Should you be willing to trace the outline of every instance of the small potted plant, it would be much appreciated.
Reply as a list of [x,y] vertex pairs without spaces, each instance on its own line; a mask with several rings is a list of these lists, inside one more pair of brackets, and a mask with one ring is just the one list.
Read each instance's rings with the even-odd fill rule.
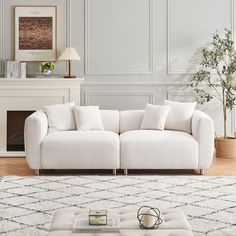
[[55,66],[53,62],[42,62],[40,65],[40,70],[43,74],[43,75],[47,76],[51,75],[52,71],[54,70]]
[[236,57],[236,52],[234,46],[234,42],[232,38],[232,34],[230,30],[225,29],[225,34],[222,38],[217,32],[212,36],[212,41],[208,48],[202,48],[202,53],[201,64],[202,68],[196,73],[194,75],[190,82],[190,85],[196,93],[198,101],[201,104],[208,102],[215,98],[222,104],[223,123],[224,131],[224,136],[215,138],[216,153],[216,157],[229,158],[236,158],[236,140],[234,136],[229,137],[227,133],[227,116],[228,112],[232,111],[236,103],[235,93],[235,89]]

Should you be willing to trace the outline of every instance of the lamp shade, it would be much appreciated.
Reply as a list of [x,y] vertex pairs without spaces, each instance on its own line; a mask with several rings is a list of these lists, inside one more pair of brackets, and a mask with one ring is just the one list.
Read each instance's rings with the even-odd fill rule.
[[67,47],[62,53],[59,58],[59,60],[80,60],[80,58],[78,54],[74,48],[71,48]]

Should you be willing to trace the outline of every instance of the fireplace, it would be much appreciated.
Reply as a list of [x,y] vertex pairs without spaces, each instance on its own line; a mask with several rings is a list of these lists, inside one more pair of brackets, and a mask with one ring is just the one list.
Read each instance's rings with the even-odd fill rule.
[[[25,157],[25,151],[9,151],[13,150],[13,146],[16,143],[17,150],[24,148],[22,140],[23,140],[23,129],[25,117],[32,113],[33,111],[42,109],[42,107],[49,105],[56,104],[60,104],[74,101],[78,106],[80,103],[80,86],[83,80],[82,78],[75,79],[71,80],[60,78],[36,78],[16,79],[10,78],[12,79],[0,79],[1,96],[0,97],[0,159],[3,157]],[[10,123],[17,124],[21,124],[21,138],[17,138],[18,134],[16,138],[14,134],[12,139],[11,137],[12,130]],[[14,110],[15,112],[23,111],[30,112],[19,122],[20,118],[15,118]],[[14,141],[21,139],[21,148],[19,148],[18,143]],[[15,126],[12,133],[19,132],[19,129],[14,130]],[[7,111],[9,111],[8,114],[8,125],[7,122]],[[9,117],[13,115],[12,119]]]
[[35,111],[7,111],[7,151],[24,151],[24,123],[26,118],[34,112]]

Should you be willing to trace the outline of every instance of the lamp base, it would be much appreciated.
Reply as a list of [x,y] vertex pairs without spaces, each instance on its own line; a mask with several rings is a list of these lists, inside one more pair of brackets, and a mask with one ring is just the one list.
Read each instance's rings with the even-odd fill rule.
[[72,75],[70,76],[64,76],[64,78],[72,79],[77,77]]

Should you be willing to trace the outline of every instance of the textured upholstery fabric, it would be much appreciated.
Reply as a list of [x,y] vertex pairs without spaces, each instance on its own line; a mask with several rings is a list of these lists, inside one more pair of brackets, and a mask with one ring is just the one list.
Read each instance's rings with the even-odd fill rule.
[[158,106],[150,104],[147,104],[143,118],[140,129],[145,129],[160,130],[164,130],[165,124],[169,111],[169,106]]
[[165,103],[163,104],[170,106],[169,115],[168,113],[167,119],[165,125],[165,129],[182,131],[186,132],[191,133],[191,123],[192,117],[196,104],[197,103],[189,103],[177,102],[165,100]]
[[[40,111],[34,113],[25,120],[25,144],[27,161],[31,169],[113,169],[117,168],[134,169],[187,169],[208,168],[212,161],[214,146],[214,128],[212,119],[205,113],[198,111],[194,111],[192,122],[192,135],[185,132],[167,130],[163,131],[151,130],[139,130],[143,117],[144,111],[120,111],[100,110],[105,131],[63,131],[48,133],[48,120],[46,114]],[[118,134],[120,128],[121,135]]]
[[202,169],[205,168],[209,168],[212,162],[214,149],[214,124],[212,119],[206,114],[200,111],[196,110],[195,110],[193,115],[192,122],[192,134],[196,139],[198,143],[198,151],[199,155],[198,160],[199,158],[199,164],[198,168]]
[[120,233],[88,233],[84,234],[78,233],[76,234],[71,232],[73,231],[69,230],[56,230],[49,233],[48,236],[193,236],[193,234],[190,230],[180,229],[173,229],[153,231],[154,230],[129,230],[125,229],[127,230],[121,230]]
[[104,130],[104,129],[99,108],[98,106],[74,106],[74,109],[73,107],[75,117],[77,130],[81,131],[88,130]]
[[131,130],[139,130],[141,126],[142,120],[143,120],[144,110],[129,110],[125,111],[120,111],[120,133],[122,133]]
[[70,130],[74,130],[76,129],[76,125],[74,116],[73,107],[75,106],[75,102],[70,102],[72,103],[61,104],[46,106],[42,107],[45,112],[48,118],[49,130],[49,132],[59,131]]
[[42,143],[42,151],[41,160],[43,169],[112,169],[119,168],[120,164],[119,151],[119,137],[116,133],[108,131],[97,131],[68,131],[54,132],[47,135],[44,139]]
[[103,125],[105,130],[115,132],[115,133],[119,133],[119,111],[115,110],[100,110],[102,121]]
[[121,168],[128,169],[194,169],[198,168],[198,144],[194,137],[187,133],[178,131],[165,131],[143,130],[136,130],[132,131],[128,131],[120,135],[121,157]]
[[[121,229],[120,233],[86,233],[86,236],[93,236],[97,235],[101,236],[105,235],[106,236],[163,236],[193,236],[192,230],[190,225],[181,209],[176,208],[170,209],[164,209],[160,211],[163,222],[158,229],[152,230],[140,230],[138,222],[136,216],[137,212],[137,208],[126,208],[128,209],[116,210],[109,210],[108,214],[120,216],[120,225]],[[73,220],[77,217],[83,218],[88,216],[88,210],[84,210],[76,208],[70,208],[57,211],[54,216],[51,224],[49,236],[53,236],[82,235],[80,234],[72,234],[71,232]]]
[[53,231],[48,234],[48,236],[193,236],[193,235],[189,230],[175,229],[173,229],[168,230],[160,230],[156,231],[148,230],[138,230],[138,233],[137,230],[121,230],[120,233],[97,233],[75,234],[73,233],[69,230],[63,230]]
[[40,111],[37,111],[31,115],[25,120],[24,135],[25,144],[26,156],[26,160],[28,164],[31,169],[41,169],[41,144],[48,131],[48,121],[47,117],[45,113]]

